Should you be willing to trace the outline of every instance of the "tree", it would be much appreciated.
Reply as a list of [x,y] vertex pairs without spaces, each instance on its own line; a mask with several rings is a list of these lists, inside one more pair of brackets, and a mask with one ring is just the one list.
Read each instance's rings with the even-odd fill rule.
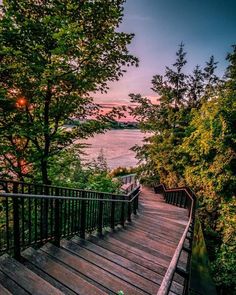
[[[199,212],[204,231],[211,260],[211,264],[215,281],[220,291],[220,294],[234,294],[236,283],[235,279],[236,243],[235,197],[236,185],[236,134],[235,130],[236,118],[236,101],[235,90],[236,80],[231,70],[236,69],[236,63],[230,65],[228,72],[228,79],[223,85],[217,96],[213,97],[210,101],[204,103],[200,109],[194,111],[193,118],[187,128],[187,134],[180,149],[184,157],[183,162],[185,167],[184,178],[187,184],[194,189],[197,194],[200,206]],[[233,55],[230,55],[230,59],[233,59]]]
[[183,44],[180,44],[179,48],[176,54],[177,58],[172,68],[166,67],[165,75],[155,75],[152,80],[152,90],[156,92],[159,97],[157,104],[153,104],[150,100],[139,95],[131,94],[131,101],[139,105],[130,111],[138,119],[141,129],[146,132],[153,132],[147,141],[142,147],[134,147],[138,157],[143,164],[143,173],[145,173],[147,178],[155,177],[161,181],[165,181],[168,185],[175,186],[180,181],[178,169],[183,169],[178,165],[179,161],[179,156],[175,150],[176,147],[183,137],[183,127],[188,119],[187,99],[186,95],[188,90],[187,85],[187,76],[184,72],[183,69],[187,62]]
[[211,99],[210,90],[213,92],[218,84],[215,74],[216,64],[212,56],[203,71],[198,65],[194,69],[192,74],[187,75],[184,71],[184,67],[187,62],[183,44],[181,43],[176,54],[176,62],[171,67],[166,67],[165,75],[155,75],[152,80],[152,90],[156,92],[158,96],[157,104],[153,104],[150,100],[140,95],[131,94],[131,101],[137,104],[135,108],[131,109],[131,113],[136,117],[139,122],[140,128],[145,132],[150,132],[153,134],[147,138],[146,143],[141,147],[137,146],[133,149],[137,152],[137,156],[143,164],[143,168],[141,169],[147,178],[157,179],[165,183],[171,187],[185,184],[184,174],[183,155],[179,148],[183,141],[186,135],[186,128],[191,120],[192,116],[192,110],[200,108],[203,102]]
[[[8,167],[21,178],[25,176],[19,163],[24,159],[24,164],[32,169],[40,169],[43,183],[49,184],[48,167],[50,162],[50,158],[73,143],[73,140],[79,137],[87,137],[105,128],[99,118],[99,109],[93,102],[90,93],[96,91],[107,91],[107,81],[118,80],[125,72],[124,66],[137,65],[138,60],[128,53],[127,45],[131,42],[133,35],[120,32],[116,30],[122,20],[124,0],[79,0],[62,1],[4,0],[1,9],[0,30],[0,93],[1,97],[0,112],[0,134],[3,140],[0,145],[1,161],[8,163]],[[71,130],[67,130],[62,126],[71,117],[76,117],[86,122]]]
[[203,227],[211,262],[211,267],[214,279],[221,294],[235,294],[236,230],[235,208],[236,176],[236,62],[236,46],[233,46],[233,52],[228,55],[229,65],[226,72],[226,80],[222,81],[215,75],[216,63],[212,56],[203,71],[198,65],[190,76],[182,73],[182,67],[185,63],[181,46],[173,69],[167,68],[165,76],[156,75],[153,80],[153,89],[159,95],[158,104],[152,104],[150,100],[139,95],[131,95],[131,99],[139,105],[131,111],[137,117],[143,131],[152,133],[142,147],[135,147],[138,157],[142,163],[141,174],[154,182],[165,182],[169,187],[187,185],[194,189],[198,199],[199,205],[198,211]]

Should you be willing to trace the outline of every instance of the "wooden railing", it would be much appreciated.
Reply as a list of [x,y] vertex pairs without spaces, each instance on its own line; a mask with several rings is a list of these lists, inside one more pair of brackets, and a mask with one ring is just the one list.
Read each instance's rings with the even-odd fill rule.
[[122,187],[121,188],[124,193],[127,194],[132,191],[135,187],[139,186],[139,181],[136,174],[129,174],[127,175],[126,175],[118,177],[119,181],[121,181],[122,185]]
[[86,233],[96,232],[101,235],[104,227],[109,227],[113,229],[116,225],[120,224],[124,226],[126,220],[130,222],[132,213],[136,214],[140,189],[139,186],[134,187],[132,191],[127,194],[115,194],[53,186],[48,186],[37,184],[0,180],[0,222],[1,226],[0,231],[0,254],[7,253],[14,254],[15,258],[20,259],[20,252],[27,247],[32,245],[39,246],[50,240],[58,246],[62,237],[70,237],[77,234],[82,238],[85,238]]
[[[192,246],[194,231],[195,210],[196,204],[196,198],[193,192],[187,187],[169,189],[168,190],[164,184],[160,184],[154,188],[155,192],[163,194],[166,202],[173,205],[185,208],[188,210],[188,222],[186,226],[183,234],[180,240],[170,264],[167,270],[161,285],[158,291],[157,295],[166,295],[170,292],[175,274],[180,275],[184,280],[184,284],[183,295],[189,295],[189,286],[191,274],[191,264]],[[187,260],[184,268],[179,267],[179,262],[181,255],[183,251],[187,254]]]

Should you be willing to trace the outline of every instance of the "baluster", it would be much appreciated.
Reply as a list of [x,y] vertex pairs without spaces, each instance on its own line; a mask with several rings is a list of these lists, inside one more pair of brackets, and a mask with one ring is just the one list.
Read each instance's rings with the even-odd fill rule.
[[173,204],[173,192],[170,192],[170,203]]
[[[115,224],[115,201],[112,201],[111,204],[111,225],[110,225],[112,230],[114,230]],[[113,194],[111,199],[114,200],[115,200],[115,196]]]
[[[103,223],[103,201],[99,201],[98,219],[98,234],[101,235],[102,235]],[[103,199],[104,198],[103,194],[101,194],[100,197],[100,199]]]
[[[136,201],[137,195],[136,197],[133,201],[133,212],[135,216],[137,213],[136,205]],[[134,194],[135,195],[130,197],[134,197],[136,195],[137,191],[138,190],[135,190]]]
[[[59,247],[60,247],[61,231],[61,220],[60,211],[61,213],[60,207],[61,203],[59,198],[57,199],[55,199],[55,216],[54,223],[55,235],[54,244]],[[60,189],[56,188],[56,196],[59,196],[59,190]]]
[[[20,252],[20,231],[19,212],[19,200],[17,197],[13,197],[13,226],[14,244],[14,257],[18,260],[20,260],[21,257]],[[15,183],[13,185],[13,193],[18,193],[18,185],[19,184]]]
[[140,188],[138,188],[137,193],[137,195],[135,201],[136,206],[136,210],[138,210],[139,204],[139,196]]
[[181,208],[184,207],[184,189],[181,193],[181,199],[180,206]]
[[131,204],[130,199],[131,201],[131,197],[129,194],[128,199],[128,212],[127,221],[130,222],[131,222]]
[[9,232],[10,234],[9,229],[9,198],[7,197],[5,198],[6,204],[6,239],[7,251],[9,250],[10,246],[10,237]]
[[[81,203],[81,208],[80,223],[81,227],[80,228],[80,238],[85,239],[86,222],[86,214],[87,206],[87,202],[86,200],[82,200]],[[85,193],[83,190],[82,194],[82,198],[85,198]]]
[[[121,212],[120,223],[122,226],[123,227],[124,227],[125,217],[125,213],[124,215],[125,211],[124,213],[125,209],[125,203],[126,202],[121,202]],[[122,199],[124,201],[125,200],[125,196],[122,196],[121,200]]]
[[175,196],[175,205],[178,206],[179,202],[179,191],[176,191]]
[[188,207],[187,206],[187,197],[185,192],[184,197],[184,208]]

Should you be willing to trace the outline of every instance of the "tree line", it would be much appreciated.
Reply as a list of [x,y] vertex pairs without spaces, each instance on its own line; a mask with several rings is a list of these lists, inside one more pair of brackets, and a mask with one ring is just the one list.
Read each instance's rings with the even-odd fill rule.
[[170,67],[166,67],[165,75],[155,75],[152,80],[152,88],[159,98],[156,104],[138,94],[130,94],[131,101],[139,105],[130,110],[132,115],[136,117],[143,132],[151,132],[143,146],[135,146],[134,149],[140,162],[139,173],[144,180],[150,184],[161,182],[170,187],[187,186],[191,187],[197,195],[198,201],[198,212],[203,227],[211,262],[211,269],[220,294],[235,294],[236,279],[235,275],[236,269],[236,201],[235,197],[236,185],[236,46],[233,46],[233,51],[226,57],[229,63],[224,78],[220,79],[215,73],[217,67],[217,63],[212,56],[202,69],[198,64],[191,74],[186,74],[183,67],[187,64],[186,53],[182,43],[176,54],[176,62]]

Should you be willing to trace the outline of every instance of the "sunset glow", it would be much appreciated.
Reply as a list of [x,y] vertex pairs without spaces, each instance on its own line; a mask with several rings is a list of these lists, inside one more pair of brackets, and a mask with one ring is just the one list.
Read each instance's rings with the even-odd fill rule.
[[17,107],[23,107],[27,105],[27,101],[26,98],[22,97],[21,97],[17,99],[16,103]]

